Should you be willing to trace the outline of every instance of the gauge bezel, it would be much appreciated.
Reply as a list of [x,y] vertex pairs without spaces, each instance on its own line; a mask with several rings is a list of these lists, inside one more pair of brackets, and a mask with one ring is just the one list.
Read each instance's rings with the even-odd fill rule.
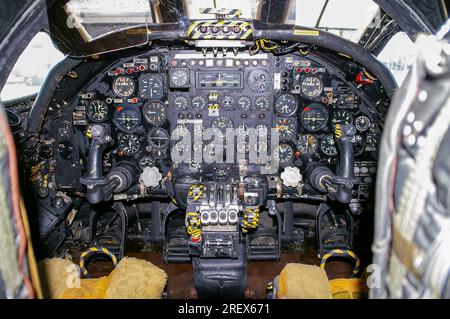
[[[194,111],[201,111],[205,109],[207,105],[207,101],[206,98],[200,95],[196,95],[191,98],[191,106]],[[202,108],[198,108],[194,107],[194,103],[193,103],[195,99],[202,99],[204,103],[203,104]]]
[[[329,119],[329,115],[328,111],[324,106],[315,104],[313,104],[309,106],[304,108],[301,113],[300,118],[301,123],[303,128],[307,131],[312,132],[318,132],[324,130],[327,126]],[[304,116],[310,109],[314,109],[318,110],[323,111],[325,119],[322,124],[318,128],[314,129],[313,129],[308,125],[305,122]]]
[[[252,106],[252,100],[249,96],[245,95],[241,95],[243,96],[239,96],[237,100],[236,99],[237,108],[242,111],[246,112],[250,110]],[[239,102],[242,98],[243,99],[247,102],[245,107],[241,107],[241,106]]]
[[[222,115],[217,117],[212,121],[211,122],[211,127],[214,128],[218,129],[223,132],[221,133],[226,133],[226,130],[234,128],[234,124],[233,119],[227,116]],[[216,126],[215,123],[221,119],[226,119],[230,121],[232,125],[233,126],[229,127],[221,128]]]
[[[319,147],[319,141],[317,137],[315,135],[311,134],[300,134],[297,140],[296,144],[297,148],[303,156],[309,156],[313,155],[318,151]],[[303,143],[300,142],[302,138],[308,138],[311,137],[314,139],[315,143],[315,147],[310,151],[305,152],[302,148]],[[308,143],[308,141],[305,142]]]
[[[265,96],[260,96],[255,99],[255,109],[258,111],[270,111],[270,101],[269,97]],[[267,101],[267,106],[263,108],[258,107],[258,101],[261,100]]]
[[[155,127],[148,132],[147,137],[147,141],[149,145],[150,146],[154,149],[159,151],[167,149],[170,145],[170,136],[168,132],[164,129],[160,127]],[[158,145],[153,142],[151,136],[157,131],[161,131],[165,134],[167,138],[167,142],[162,145]]]
[[[279,158],[275,157],[280,165],[285,165],[291,162],[294,158],[294,147],[287,143],[281,143],[276,147],[275,151],[276,153],[278,149],[278,157]],[[285,160],[282,161],[280,157],[280,153],[279,152],[282,146],[285,146],[290,148],[292,154],[289,159]]]
[[[136,131],[140,126],[142,122],[142,116],[140,111],[137,107],[133,106],[123,106],[121,110],[118,110],[120,106],[115,108],[113,119],[113,123],[115,124],[116,128],[125,133],[135,133]],[[133,110],[137,115],[139,119],[138,124],[134,127],[130,129],[128,129],[124,127],[119,123],[117,118],[119,114],[126,111],[127,110]]]
[[[297,98],[292,94],[288,93],[286,93],[279,96],[278,97],[275,102],[275,110],[279,116],[285,117],[289,117],[294,115],[297,112],[299,103],[298,102]],[[283,111],[281,109],[282,106],[284,106],[284,102],[280,107],[279,103],[283,97],[288,97],[292,99],[295,103],[295,108],[288,113],[283,113]]]
[[[136,89],[136,84],[133,78],[128,76],[119,76],[113,80],[112,87],[114,93],[118,96],[122,98],[127,98],[131,96],[135,93]],[[118,91],[117,86],[117,81],[122,78],[124,78],[128,79],[133,86],[133,89],[130,94],[123,94]]]
[[[178,95],[173,98],[172,103],[175,109],[179,111],[185,111],[187,110],[189,105],[189,101],[188,98],[182,95]],[[178,99],[182,99],[186,102],[185,104],[185,108],[178,108],[180,107],[176,106],[175,101]]]
[[336,151],[333,155],[332,153],[331,155],[324,151],[323,143],[325,142],[328,137],[334,141],[334,139],[333,135],[329,135],[329,134],[321,137],[319,141],[319,148],[321,152],[322,153],[326,156],[332,158],[332,157],[336,157],[338,155],[338,151],[336,143],[335,142],[334,147]]
[[[110,113],[109,108],[109,106],[105,101],[97,99],[95,100],[90,101],[86,107],[86,113],[90,121],[97,123],[101,123],[107,120],[108,117]],[[103,119],[97,119],[94,117],[90,115],[89,109],[91,108],[91,104],[95,102],[101,102],[106,108],[106,113]]]
[[[159,100],[150,100],[152,101],[148,101],[142,108],[143,115],[146,122],[150,124],[155,126],[159,126],[163,124],[167,121],[168,117],[168,109],[165,103]],[[163,120],[159,121],[154,121],[150,119],[149,118],[147,112],[148,108],[155,103],[163,106],[165,110],[165,115]]]
[[[354,123],[353,114],[353,113],[347,110],[339,109],[334,111],[331,117],[331,124],[334,125],[338,124],[345,125],[350,125]],[[349,123],[343,122],[335,122],[336,115],[340,112],[344,112],[350,115],[350,121]]]
[[[293,129],[292,133],[288,136],[283,137],[281,131],[277,131],[279,132],[279,137],[281,141],[286,141],[290,140],[294,138],[297,131],[297,122],[295,118],[291,117],[277,117],[279,118],[275,118],[273,122],[275,128],[275,130],[278,125],[275,125],[280,121],[285,121],[292,122],[289,124],[293,124]],[[285,125],[287,124],[283,124],[281,125]]]
[[[356,124],[354,124],[357,130],[361,132],[366,132],[370,127],[372,122],[370,118],[368,116],[364,115],[360,115],[358,116],[357,116],[354,122]],[[367,126],[365,127],[363,128],[365,129],[358,128],[358,120],[361,118],[366,118],[368,122]]]
[[[137,154],[138,154],[141,149],[142,145],[141,140],[138,135],[130,133],[125,133],[127,134],[123,134],[120,136],[118,138],[117,146],[120,151],[124,154],[128,156],[133,156]],[[126,137],[131,137],[136,138],[137,144],[138,146],[136,151],[134,152],[128,152],[124,150],[121,146],[121,141]]]
[[[322,94],[324,87],[322,80],[317,76],[311,75],[304,77],[301,82],[300,88],[301,88],[302,95],[303,95],[308,98],[314,98],[319,96]],[[317,79],[319,82],[320,88],[318,93],[314,95],[312,95],[305,93],[305,87],[306,87],[304,83],[309,78]],[[309,88],[308,89],[309,91]]]
[[[152,73],[148,74],[146,74],[142,75],[139,79],[139,90],[138,94],[141,99],[152,100],[156,100],[161,99],[164,97],[165,91],[164,78],[162,74]],[[144,80],[149,78],[158,78],[161,84],[160,92],[161,93],[156,96],[144,95],[142,92],[143,87],[145,84],[144,85]]]

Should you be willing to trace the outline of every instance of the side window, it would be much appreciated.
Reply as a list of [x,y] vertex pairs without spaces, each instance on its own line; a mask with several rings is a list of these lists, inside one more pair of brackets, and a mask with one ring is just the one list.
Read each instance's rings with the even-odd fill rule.
[[399,86],[402,85],[414,61],[416,54],[416,49],[415,45],[405,32],[399,32],[393,36],[378,56],[378,59],[383,63],[390,69],[394,76]]
[[39,32],[28,45],[17,61],[2,90],[0,96],[0,100],[4,101],[27,96],[38,92],[46,76],[54,65],[63,59],[63,54],[55,48],[48,34],[44,32]]

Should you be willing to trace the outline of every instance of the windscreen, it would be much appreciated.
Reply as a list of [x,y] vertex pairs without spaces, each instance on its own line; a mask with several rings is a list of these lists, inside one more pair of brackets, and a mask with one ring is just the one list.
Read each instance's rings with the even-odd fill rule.
[[61,50],[75,56],[88,56],[146,44],[148,42],[147,25],[153,22],[149,0],[47,0],[47,6],[50,32],[53,39]]
[[330,32],[357,43],[372,24],[377,23],[376,17],[381,13],[378,5],[372,0],[48,0],[50,29],[52,37],[61,50],[73,56],[84,56],[103,53],[146,44],[150,34],[156,30],[170,30],[183,34],[193,21],[201,20],[227,19],[253,21],[254,29],[280,29],[306,27]]

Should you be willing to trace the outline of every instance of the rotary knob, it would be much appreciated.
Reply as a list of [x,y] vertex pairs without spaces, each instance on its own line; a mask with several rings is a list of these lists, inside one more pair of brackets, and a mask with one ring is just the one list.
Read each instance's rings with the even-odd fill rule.
[[284,169],[280,176],[283,182],[283,185],[287,187],[297,187],[302,180],[302,176],[300,172],[299,168],[290,166]]

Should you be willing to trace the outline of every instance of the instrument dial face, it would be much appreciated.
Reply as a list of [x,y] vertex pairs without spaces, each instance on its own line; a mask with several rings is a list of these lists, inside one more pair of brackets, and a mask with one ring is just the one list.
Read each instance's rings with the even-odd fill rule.
[[309,106],[311,107],[306,107],[303,111],[301,115],[301,121],[303,126],[308,130],[313,132],[318,131],[322,129],[326,126],[328,119],[328,112],[324,107],[320,106]]
[[191,102],[192,106],[192,107],[195,111],[199,111],[203,110],[206,106],[206,101],[204,97],[200,96],[197,96],[193,98]]
[[308,97],[312,98],[317,96],[321,94],[323,89],[323,86],[321,81],[318,77],[312,76],[307,76],[302,82],[301,89],[303,94]]
[[355,126],[358,130],[362,132],[367,131],[370,127],[371,122],[369,118],[366,116],[359,116],[355,121]]
[[170,138],[169,135],[166,130],[159,128],[155,128],[151,130],[150,130],[147,137],[148,144],[155,149],[160,150],[164,149],[168,147],[170,142]]
[[189,81],[189,74],[187,69],[177,69],[175,70],[174,70],[171,76],[171,80],[173,88],[174,87],[183,87],[187,85]]
[[284,164],[290,161],[293,157],[294,152],[292,147],[290,145],[286,144],[280,144],[275,150],[275,159],[278,160],[279,163]]
[[235,102],[234,98],[228,95],[224,95],[226,96],[220,96],[219,99],[219,104],[222,109],[227,111],[234,110],[235,108]]
[[271,85],[271,79],[270,74],[266,71],[262,69],[254,69],[250,74],[248,78],[248,84],[251,90],[256,93],[262,93],[270,89]]
[[144,76],[140,78],[140,85],[139,96],[143,99],[161,99],[164,94],[164,83],[162,75],[158,74],[150,74]]
[[266,136],[268,135],[268,132],[269,130],[267,126],[263,124],[259,124],[256,126],[256,130],[259,137]]
[[167,117],[167,108],[162,102],[156,101],[152,101],[144,106],[143,111],[145,120],[149,123],[157,126],[160,125],[166,121]]
[[173,103],[176,109],[182,111],[187,110],[188,106],[188,101],[186,97],[182,96],[177,96],[173,101]]
[[333,157],[337,155],[338,153],[336,146],[336,144],[333,136],[331,135],[327,135],[321,139],[320,144],[320,150],[326,155],[330,157]]
[[338,110],[334,112],[332,119],[332,123],[333,125],[338,124],[346,124],[348,125],[353,123],[353,116],[351,112],[344,110]]
[[247,96],[242,96],[238,98],[237,103],[238,108],[242,111],[249,111],[251,107],[252,102],[250,98]]
[[259,96],[255,101],[255,106],[256,110],[261,111],[268,111],[270,107],[270,103],[268,98],[264,96]]
[[237,129],[237,135],[243,138],[246,138],[248,134],[248,129],[249,131],[250,127],[248,124],[244,123],[242,124],[240,124]]
[[128,77],[122,76],[117,78],[116,78],[113,83],[113,90],[118,96],[123,97],[128,97],[132,95],[134,93],[135,89],[135,83],[133,79]]
[[297,143],[298,150],[300,151],[302,155],[311,155],[315,153],[317,151],[318,147],[318,143],[317,138],[313,135],[308,134],[304,135],[300,135],[298,140]]
[[116,112],[114,121],[117,127],[123,131],[128,132],[130,132],[134,130],[139,126],[141,121],[141,117],[139,111],[133,108],[125,108],[119,107],[117,111]]
[[211,126],[220,130],[224,133],[225,133],[227,128],[233,128],[233,121],[228,117],[224,116],[220,116],[216,118],[215,118],[212,123]]
[[105,121],[108,115],[108,107],[104,101],[97,100],[93,100],[95,101],[90,102],[87,108],[87,114],[90,119],[95,122],[100,122]]
[[275,127],[276,129],[279,133],[279,138],[282,140],[289,140],[294,138],[296,130],[296,123],[294,119],[290,118],[281,118],[276,120],[275,121]]
[[245,141],[244,141],[240,143],[237,143],[236,147],[236,151],[240,154],[245,154],[249,152],[250,150],[250,146],[249,142]]
[[298,106],[297,100],[295,96],[291,94],[283,94],[277,98],[275,105],[276,110],[280,116],[290,116],[294,115],[297,110]]
[[137,153],[140,149],[141,145],[141,143],[138,136],[133,134],[124,134],[119,138],[118,145],[119,149],[126,155],[133,155]]

